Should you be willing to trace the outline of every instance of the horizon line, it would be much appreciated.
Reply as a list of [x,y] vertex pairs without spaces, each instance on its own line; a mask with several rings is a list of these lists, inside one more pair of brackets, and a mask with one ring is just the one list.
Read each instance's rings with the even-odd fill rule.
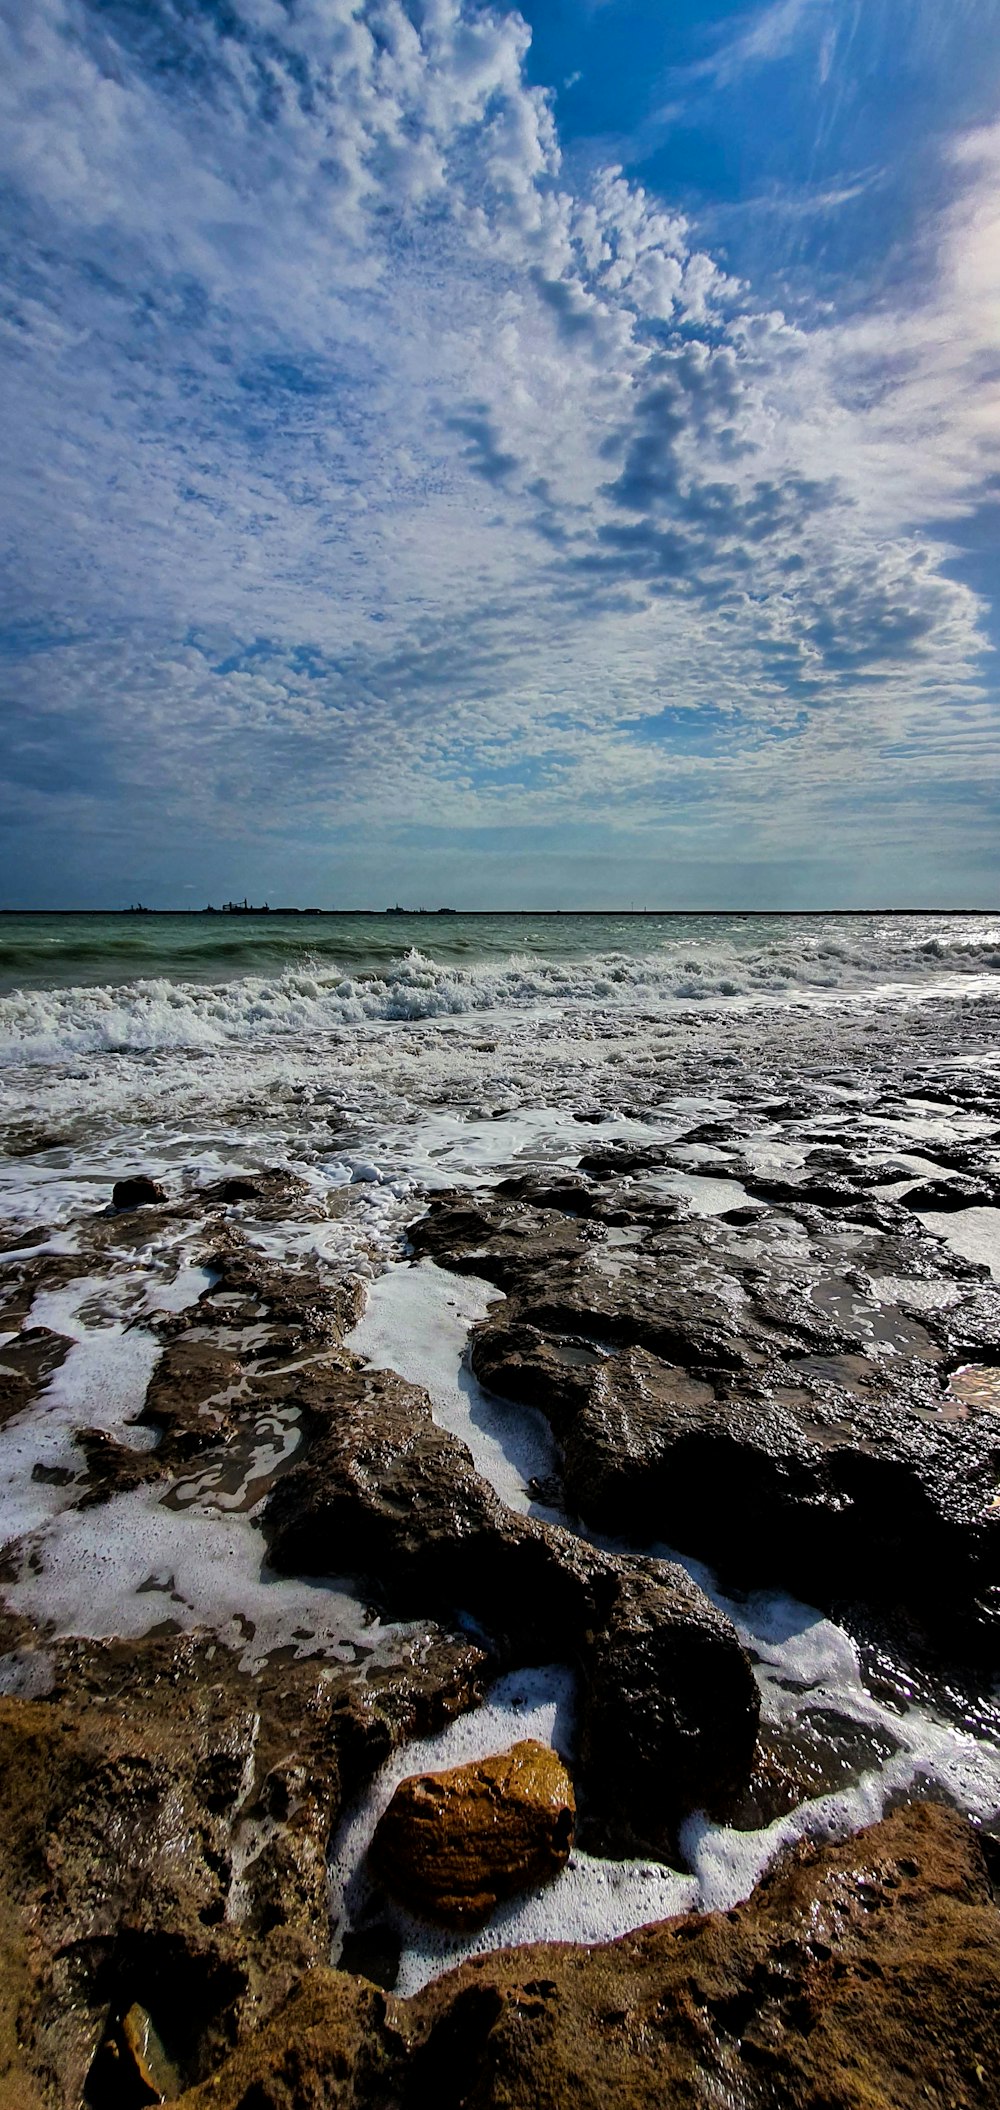
[[457,909],[447,906],[432,908],[328,908],[289,906],[278,908],[262,907],[235,910],[185,907],[19,908],[0,906],[0,916],[165,916],[247,918],[306,916],[311,917],[367,917],[384,920],[408,917],[514,918],[599,917],[635,918],[662,917],[811,917],[1000,915],[1000,904],[988,905],[933,906],[876,904],[852,907],[769,908],[763,907],[698,907],[502,908]]

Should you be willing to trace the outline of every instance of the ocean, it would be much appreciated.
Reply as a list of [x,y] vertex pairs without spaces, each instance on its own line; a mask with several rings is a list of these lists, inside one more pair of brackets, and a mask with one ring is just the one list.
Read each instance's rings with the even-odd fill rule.
[[[636,1177],[636,1193],[675,1200],[701,1220],[745,1207],[749,1174],[794,1180],[818,1146],[856,1155],[889,1199],[968,1156],[1000,1168],[1000,915],[399,915],[0,915],[0,1232],[18,1316],[0,1321],[0,1357],[19,1327],[45,1328],[73,1344],[57,1372],[0,1431],[0,1600],[52,1637],[211,1631],[254,1664],[272,1652],[392,1652],[395,1629],[358,1602],[349,1577],[323,1587],[269,1574],[258,1522],[268,1487],[296,1452],[298,1429],[279,1414],[254,1429],[238,1465],[208,1464],[165,1491],[154,1482],[91,1507],[74,1505],[81,1429],[140,1451],[156,1439],[137,1421],[171,1316],[188,1314],[212,1277],[206,1190],[232,1177],[286,1179],[282,1206],[235,1203],[236,1236],[268,1265],[361,1284],[368,1305],[347,1345],[366,1361],[427,1386],[437,1419],[470,1446],[478,1468],[510,1506],[572,1523],[531,1494],[558,1470],[557,1448],[542,1415],[490,1398],[469,1371],[468,1337],[498,1294],[488,1282],[411,1258],[408,1231],[435,1195],[487,1193],[516,1174],[575,1170],[590,1148],[674,1151],[664,1170]],[[855,1756],[808,1801],[756,1831],[691,1819],[684,1872],[578,1855],[549,1891],[503,1910],[482,1935],[451,1940],[403,1925],[400,1989],[407,1991],[476,1946],[568,1934],[591,1940],[687,1906],[732,1904],[791,1838],[853,1829],[910,1792],[936,1793],[990,1822],[1000,1806],[1000,1712],[989,1678],[974,1696],[879,1683],[845,1626],[780,1590],[727,1595],[706,1564],[686,1554],[688,1568],[727,1611],[752,1653],[770,1718]],[[480,1711],[394,1760],[343,1822],[330,1858],[336,1939],[364,1909],[364,1847],[398,1774],[537,1733],[573,1754],[572,1678],[561,1664],[507,1678]],[[1000,1280],[1000,1210],[978,1197],[967,1209],[923,1212],[930,1234]],[[113,1237],[112,1183],[141,1173],[163,1185],[171,1207]],[[0,1690],[23,1690],[21,1659],[0,1658]]]

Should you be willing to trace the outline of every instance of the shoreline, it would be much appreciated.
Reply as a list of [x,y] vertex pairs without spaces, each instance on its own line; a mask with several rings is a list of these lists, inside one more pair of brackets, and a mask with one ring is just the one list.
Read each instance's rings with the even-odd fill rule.
[[[28,1982],[62,2033],[57,2050],[27,2022],[16,2057],[85,2075],[138,2004],[186,2083],[266,2089],[267,2058],[296,2059],[296,2016],[308,2011],[310,2072],[340,2043],[326,1998],[447,2014],[464,1986],[547,1985],[551,2024],[603,2045],[606,1974],[644,1942],[661,1985],[677,1928],[745,1926],[768,1970],[799,1935],[794,1882],[856,1886],[886,1853],[919,1866],[908,1908],[928,1914],[943,1988],[955,1981],[938,1913],[952,1854],[971,1898],[1000,1816],[1000,1705],[985,1594],[1000,1391],[1000,995],[925,987],[917,1004],[853,989],[633,1009],[613,987],[587,1006],[364,1022],[323,1035],[93,1055],[9,1082],[0,1347],[9,1418],[0,1424],[1,1874],[34,1917]],[[457,1933],[393,1896],[368,1849],[396,1789],[431,1770],[474,1767],[528,1737],[557,1752],[576,1793],[576,1835],[563,1861]],[[20,1864],[61,1868],[58,1917]],[[96,1893],[114,1950],[87,1948]],[[568,1940],[577,1994],[546,1959]],[[58,1813],[69,1752],[76,1766],[68,1830]],[[82,1961],[69,1991],[58,1975],[67,1940]],[[139,1175],[150,1184],[115,1207],[114,1182]],[[49,1790],[40,1816],[29,1784],[40,1765]]]

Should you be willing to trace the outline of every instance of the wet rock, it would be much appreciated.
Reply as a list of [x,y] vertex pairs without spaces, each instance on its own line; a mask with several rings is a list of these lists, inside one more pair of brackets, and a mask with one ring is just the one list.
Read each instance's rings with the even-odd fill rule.
[[230,1227],[206,1252],[205,1263],[215,1278],[200,1298],[193,1314],[182,1315],[183,1331],[194,1325],[219,1329],[225,1345],[231,1346],[233,1332],[251,1336],[236,1345],[244,1360],[258,1364],[281,1363],[320,1344],[338,1341],[362,1314],[365,1293],[363,1282],[351,1275],[339,1280],[331,1273],[321,1274],[316,1269],[278,1267],[247,1245],[234,1227]]
[[261,1181],[247,1176],[234,1175],[200,1190],[205,1200],[227,1203],[260,1198],[263,1191]]
[[[760,1702],[751,1669],[732,1627],[679,1568],[664,1562],[635,1563],[604,1554],[565,1530],[510,1511],[479,1476],[464,1444],[435,1424],[427,1395],[390,1372],[327,1368],[321,1376],[303,1375],[296,1392],[309,1435],[305,1454],[274,1487],[265,1512],[272,1564],[284,1572],[361,1575],[379,1600],[399,1615],[472,1616],[506,1665],[578,1659],[583,1670],[583,1754],[579,1783],[587,1818],[604,1841],[629,1834],[645,1851],[670,1854],[679,1819],[694,1805],[722,1807],[749,1775]],[[614,1733],[616,1683],[631,1696],[629,1728]],[[634,1799],[631,1814],[616,1814],[626,1793]]]
[[793,1723],[762,1726],[749,1785],[729,1818],[737,1830],[759,1830],[807,1801],[849,1786],[894,1755],[900,1746],[885,1729],[862,1724],[829,1708],[814,1707],[801,1712]]
[[576,1201],[572,1213],[524,1200],[522,1182],[516,1182],[517,1192],[477,1202],[444,1203],[411,1227],[408,1234],[414,1252],[458,1272],[478,1273],[484,1254],[488,1252],[489,1279],[503,1289],[512,1289],[521,1281],[529,1280],[540,1264],[575,1262],[604,1231],[586,1222]]
[[573,1838],[575,1803],[570,1775],[556,1753],[534,1740],[524,1740],[505,1752],[442,1772],[412,1777],[400,1783],[379,1823],[369,1851],[370,1864],[387,1889],[414,1912],[452,1927],[472,1927],[484,1923],[500,1900],[550,1881],[566,1863]]
[[47,1228],[43,1226],[28,1227],[23,1225],[4,1223],[0,1225],[0,1255],[5,1257],[47,1243],[50,1234]]
[[995,1416],[972,1403],[958,1415],[946,1395],[947,1366],[1000,1332],[998,1293],[901,1211],[883,1223],[811,1211],[752,1222],[638,1220],[625,1243],[580,1243],[576,1253],[545,1258],[539,1207],[525,1205],[531,1225],[530,1251],[511,1275],[512,1226],[482,1208],[476,1233],[467,1221],[461,1251],[484,1277],[509,1285],[506,1301],[494,1305],[472,1341],[473,1368],[489,1390],[545,1412],[560,1443],[566,1504],[591,1525],[640,1545],[660,1540],[712,1562],[732,1583],[779,1585],[823,1606],[853,1598],[905,1606],[954,1643],[992,1649],[997,1632],[1000,1456]]
[[147,1175],[136,1175],[118,1181],[114,1184],[112,1196],[113,1207],[117,1210],[128,1211],[149,1204],[166,1201],[168,1197],[164,1186]]
[[71,1147],[75,1138],[70,1130],[58,1130],[27,1123],[11,1123],[4,1132],[3,1147],[5,1155],[20,1159],[41,1155],[55,1149]]
[[233,1174],[197,1190],[187,1199],[194,1210],[207,1201],[210,1205],[232,1205],[238,1202],[254,1202],[252,1216],[256,1221],[273,1223],[318,1221],[343,1214],[350,1202],[345,1190],[335,1190],[326,1194],[305,1179],[283,1167],[258,1168],[251,1174]]
[[265,1516],[272,1565],[284,1572],[361,1575],[396,1613],[427,1611],[446,1604],[467,1610],[488,1630],[503,1655],[534,1633],[533,1660],[545,1661],[595,1613],[601,1560],[566,1534],[555,1537],[531,1520],[512,1514],[476,1472],[466,1446],[435,1424],[427,1394],[389,1372],[328,1367],[320,1374],[304,1373],[294,1390],[309,1436],[304,1454],[272,1489]]
[[625,1175],[632,1177],[643,1172],[658,1171],[676,1164],[677,1160],[673,1145],[626,1143],[610,1146],[583,1154],[578,1163],[579,1171],[603,1182]]
[[843,1211],[855,1204],[866,1189],[876,1185],[883,1176],[880,1170],[871,1168],[865,1174],[858,1168],[832,1173],[805,1172],[798,1180],[755,1174],[749,1167],[737,1165],[730,1175],[739,1178],[754,1198],[796,1209],[804,1206],[826,1210]]
[[937,1805],[910,1807],[840,1845],[802,1844],[733,1912],[678,1917],[603,1945],[539,1944],[478,1956],[405,2002],[338,1972],[314,1971],[280,2016],[245,2044],[215,2078],[182,2100],[184,2110],[301,2110],[313,2101],[328,2110],[383,2110],[386,2105],[466,2104],[484,2110],[528,2103],[541,2110],[690,2110],[691,2105],[739,2104],[742,2110],[926,2110],[927,2104],[982,2106],[994,2100],[1000,2041],[996,1986],[1000,1963],[1000,1919],[979,1847],[966,1819]]
[[[52,1645],[44,1651],[47,1699],[0,1699],[0,2104],[77,2105],[87,2087],[96,2110],[130,2098],[98,2091],[136,2068],[139,2006],[152,2020],[183,2083],[212,2071],[243,2029],[270,2013],[306,1970],[329,1953],[326,1844],[344,1798],[356,1794],[401,1739],[433,1732],[480,1697],[484,1653],[474,1644],[427,1630],[401,1639],[399,1659],[374,1671],[316,1659],[264,1663],[250,1676],[235,1653],[201,1637]],[[151,2074],[156,2049],[143,2053]]]
[[[365,1979],[323,1968],[312,1971],[278,2017],[241,2047],[216,2076],[179,2099],[178,2110],[369,2110],[389,2110],[395,2085],[404,2081],[407,2051],[395,2019],[402,2007]],[[413,2110],[418,2110],[420,2098],[412,2098]]]
[[150,1380],[140,1420],[143,1426],[158,1430],[163,1465],[183,1462],[230,1433],[251,1404],[251,1391],[240,1356],[231,1348],[224,1348],[200,1334],[193,1336],[181,1335],[164,1347]]
[[32,1309],[38,1292],[58,1289],[88,1273],[88,1261],[83,1255],[43,1252],[22,1252],[5,1262],[0,1280],[0,1330],[12,1332],[31,1324]]
[[747,1660],[734,1631],[680,1566],[640,1561],[620,1567],[618,1587],[604,1624],[585,1639],[580,1778],[587,1791],[586,1844],[619,1857],[652,1852],[676,1858],[676,1829],[682,1817],[696,1808],[720,1817],[730,1811],[746,1785],[752,1767],[758,1724],[758,1704],[747,1675]]
[[995,1183],[988,1184],[959,1176],[946,1179],[923,1182],[910,1188],[900,1199],[908,1209],[919,1212],[950,1213],[973,1207],[996,1207],[1000,1193]]
[[114,2017],[91,2068],[84,2097],[85,2110],[118,2110],[141,2110],[141,2106],[171,2101],[181,2094],[181,2079],[147,2010],[136,2001],[121,2017]]
[[64,1360],[73,1344],[70,1339],[44,1327],[26,1327],[14,1339],[0,1344],[0,1425],[25,1409],[44,1388]]

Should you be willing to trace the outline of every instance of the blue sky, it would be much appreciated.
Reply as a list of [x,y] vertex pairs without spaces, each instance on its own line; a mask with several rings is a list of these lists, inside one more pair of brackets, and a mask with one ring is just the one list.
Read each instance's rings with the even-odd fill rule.
[[0,682],[7,762],[0,794],[0,900],[8,905],[196,904],[231,893],[349,906],[412,898],[461,905],[996,903],[1000,898],[997,810],[1000,493],[1000,9],[985,0],[526,0],[520,12],[437,0],[0,0],[2,523]]

